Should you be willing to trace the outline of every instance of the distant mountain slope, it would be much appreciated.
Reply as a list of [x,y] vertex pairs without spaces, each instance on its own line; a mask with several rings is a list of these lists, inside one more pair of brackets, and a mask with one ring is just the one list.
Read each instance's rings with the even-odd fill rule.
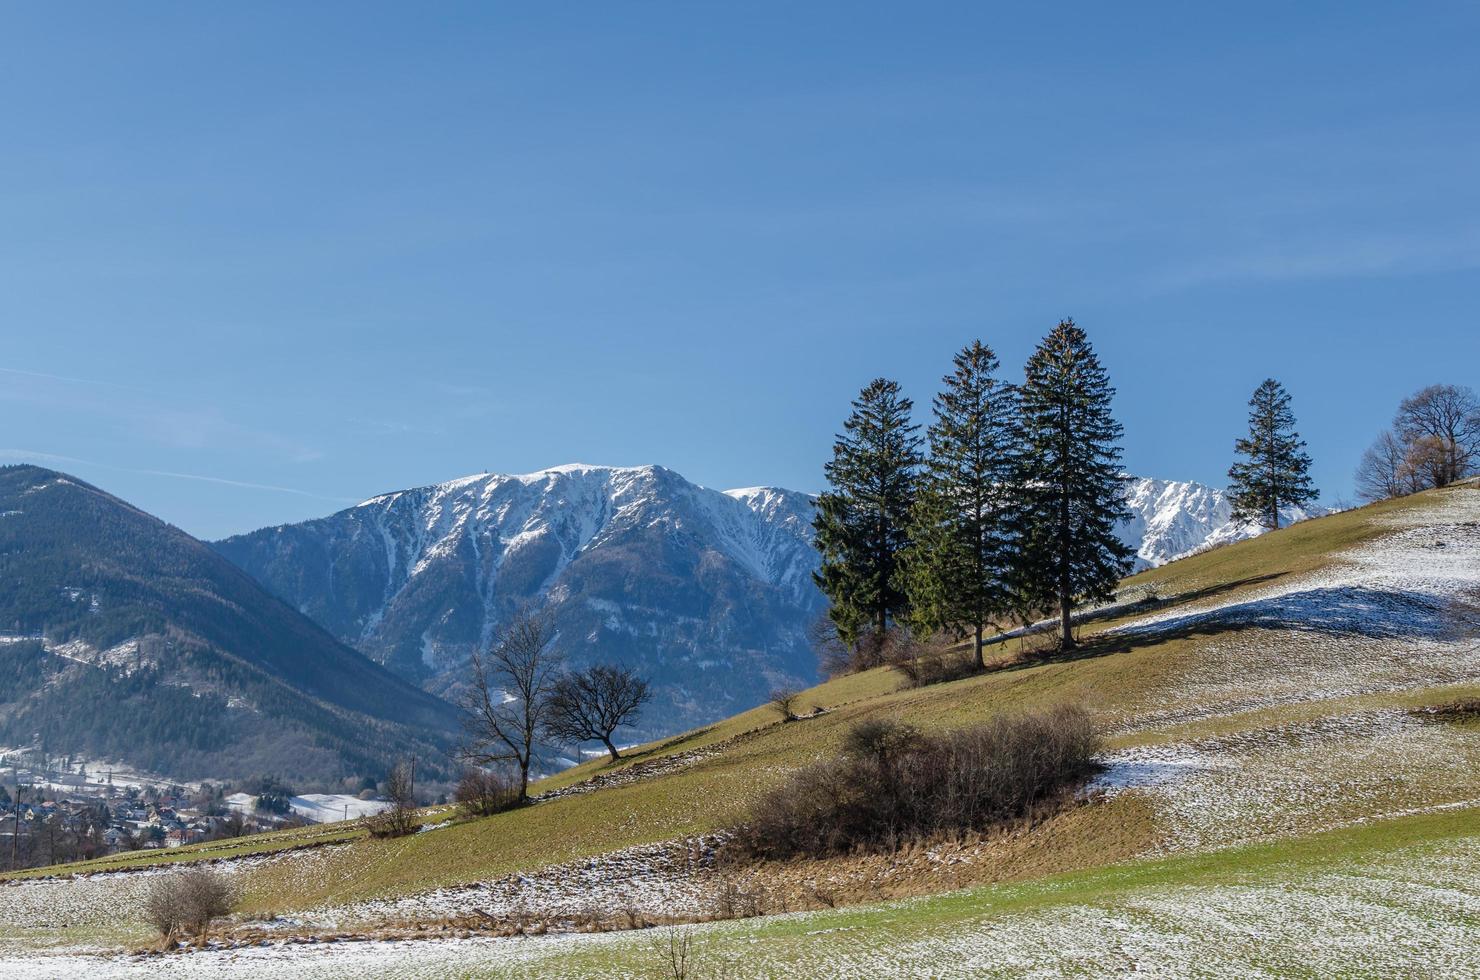
[[521,601],[548,601],[567,652],[574,661],[617,660],[638,666],[658,684],[660,701],[647,713],[648,730],[677,730],[764,700],[772,685],[816,677],[806,629],[825,607],[810,578],[817,561],[810,543],[811,498],[806,494],[762,487],[723,493],[698,486],[659,466],[625,468],[569,465],[520,476],[485,474],[377,497],[327,518],[254,532],[217,543],[220,552],[342,639],[398,672],[438,690],[455,681],[468,656]]
[[201,542],[80,480],[30,465],[0,468],[0,723],[0,745],[43,744],[47,751],[107,757],[183,778],[216,777],[271,771],[306,782],[377,773],[396,753],[418,751],[434,759],[457,723],[452,707],[386,671],[264,591],[254,580]]

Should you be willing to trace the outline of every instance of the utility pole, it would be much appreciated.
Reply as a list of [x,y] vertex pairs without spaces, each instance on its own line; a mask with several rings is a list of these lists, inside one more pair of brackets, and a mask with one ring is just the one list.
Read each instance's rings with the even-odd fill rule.
[[18,767],[13,767],[13,775],[16,788],[14,802],[14,824],[10,867],[12,871],[17,869],[20,816],[20,787]]

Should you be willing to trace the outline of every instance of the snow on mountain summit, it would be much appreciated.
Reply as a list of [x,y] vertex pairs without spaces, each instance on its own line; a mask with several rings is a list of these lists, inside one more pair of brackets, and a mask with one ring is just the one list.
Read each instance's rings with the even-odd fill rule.
[[569,464],[521,475],[485,473],[378,496],[326,518],[231,538],[216,547],[285,600],[375,659],[436,691],[457,680],[470,653],[487,643],[516,606],[532,601],[551,611],[565,652],[576,660],[617,660],[641,667],[654,680],[662,707],[653,710],[653,729],[682,729],[763,699],[771,686],[816,678],[806,627],[823,611],[823,599],[810,579],[818,559],[811,543],[811,496],[774,487],[729,493],[702,487],[661,466],[617,467]]
[[[1149,478],[1134,478],[1128,481],[1125,498],[1133,519],[1120,528],[1120,538],[1136,550],[1136,568],[1154,567],[1207,548],[1257,536],[1264,530],[1257,525],[1233,521],[1231,504],[1226,491],[1191,481],[1172,481]],[[1284,523],[1292,523],[1310,516],[1298,508],[1286,508],[1280,512]]]

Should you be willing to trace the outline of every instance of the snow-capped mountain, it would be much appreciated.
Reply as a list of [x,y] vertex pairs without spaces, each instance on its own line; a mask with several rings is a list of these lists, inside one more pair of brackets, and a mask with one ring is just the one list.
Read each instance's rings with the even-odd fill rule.
[[565,465],[525,475],[482,474],[423,488],[386,494],[324,519],[259,531],[220,542],[217,549],[331,632],[403,675],[440,691],[457,678],[470,652],[488,641],[500,622],[522,601],[544,601],[553,614],[564,651],[574,661],[615,660],[635,665],[654,680],[659,702],[648,711],[650,728],[672,730],[707,721],[762,700],[776,684],[811,681],[816,673],[806,628],[826,608],[810,577],[818,561],[811,545],[811,497],[772,487],[719,492],[693,484],[666,468]]
[[[422,488],[385,494],[323,519],[252,532],[216,544],[219,551],[339,638],[411,680],[442,693],[456,682],[471,651],[485,643],[520,602],[544,602],[553,613],[565,651],[574,661],[615,660],[637,666],[654,680],[660,702],[649,711],[649,730],[673,730],[706,722],[762,700],[778,684],[809,682],[817,675],[807,629],[826,607],[810,576],[819,562],[812,544],[812,496],[769,486],[716,492],[659,466],[624,468],[575,464],[522,475],[481,474]],[[1127,499],[1136,518],[1122,531],[1145,568],[1219,542],[1250,536],[1258,529],[1232,525],[1225,493],[1196,483],[1141,479],[1128,484]]]
[[[1120,529],[1121,539],[1136,550],[1136,568],[1154,567],[1207,548],[1253,537],[1263,532],[1262,526],[1232,521],[1232,509],[1226,491],[1198,483],[1139,478],[1127,482],[1126,501],[1133,519]],[[1297,508],[1285,508],[1281,513],[1283,523],[1291,523],[1312,516]]]

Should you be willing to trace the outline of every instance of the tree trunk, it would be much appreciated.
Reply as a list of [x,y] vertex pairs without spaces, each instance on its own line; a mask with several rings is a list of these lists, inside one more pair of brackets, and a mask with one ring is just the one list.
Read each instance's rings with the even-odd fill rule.
[[1067,406],[1061,405],[1059,411],[1060,438],[1059,459],[1060,472],[1058,527],[1059,567],[1058,593],[1061,631],[1060,650],[1069,650],[1075,646],[1072,631],[1071,613],[1072,609],[1070,555],[1072,544],[1070,465],[1069,461],[1073,451],[1072,429]]
[[976,664],[978,669],[984,669],[984,645],[983,628],[980,622],[975,625],[974,646]]
[[611,761],[618,761],[620,758],[619,752],[611,741],[609,737],[603,737],[602,740],[611,757]]
[[1279,509],[1280,498],[1275,467],[1275,434],[1272,426],[1269,437],[1269,472],[1270,516],[1271,530],[1279,530]]

